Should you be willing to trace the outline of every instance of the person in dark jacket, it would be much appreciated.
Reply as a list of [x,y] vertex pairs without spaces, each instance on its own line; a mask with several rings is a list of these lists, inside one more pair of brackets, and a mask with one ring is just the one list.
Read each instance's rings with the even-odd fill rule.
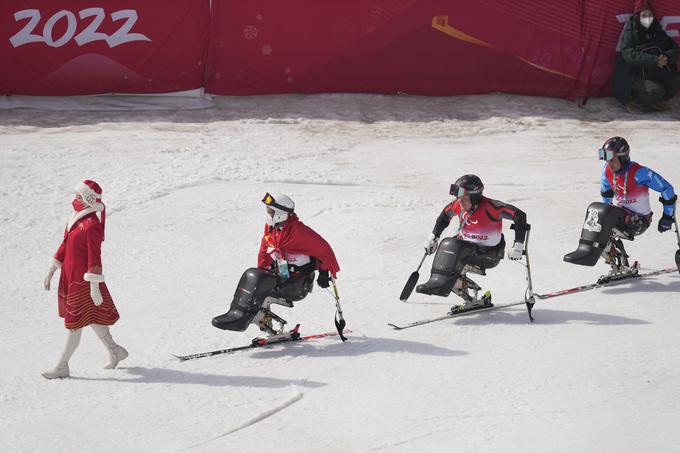
[[671,109],[667,101],[674,97],[680,87],[680,75],[677,71],[678,46],[664,31],[647,2],[643,2],[636,9],[636,13],[632,16],[627,24],[621,40],[620,53],[617,57],[614,78],[614,96],[630,111],[665,111]]

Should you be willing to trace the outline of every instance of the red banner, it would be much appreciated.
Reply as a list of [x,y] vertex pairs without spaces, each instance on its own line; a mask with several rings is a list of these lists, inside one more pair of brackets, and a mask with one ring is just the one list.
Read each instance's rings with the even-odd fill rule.
[[[538,2],[519,0],[479,0],[464,2],[445,0],[353,0],[337,1],[297,0],[293,9],[289,3],[266,0],[213,0],[209,60],[206,81],[208,91],[216,94],[239,95],[296,92],[361,92],[445,95],[484,93],[497,91],[567,97],[610,94],[617,43],[625,22],[633,10],[633,0],[569,0]],[[680,5],[675,0],[656,0],[653,4],[657,18],[677,40]]]
[[[625,23],[632,12],[634,0],[568,0],[537,2],[518,0],[477,0],[465,3],[446,0],[295,0],[294,4],[269,0],[211,0],[184,0],[110,0],[102,4],[91,0],[17,0],[0,2],[0,94],[65,95],[105,93],[159,93],[207,87],[214,94],[237,95],[300,92],[361,92],[445,95],[502,92],[567,97],[609,94],[617,43]],[[670,35],[680,41],[680,5],[677,0],[654,0],[655,16]]]
[[209,0],[146,0],[142,2],[130,0],[99,1],[87,0],[54,1],[50,0],[14,0],[0,2],[0,94],[49,95],[77,95],[107,93],[153,93],[179,91],[200,88],[203,84],[210,16]]

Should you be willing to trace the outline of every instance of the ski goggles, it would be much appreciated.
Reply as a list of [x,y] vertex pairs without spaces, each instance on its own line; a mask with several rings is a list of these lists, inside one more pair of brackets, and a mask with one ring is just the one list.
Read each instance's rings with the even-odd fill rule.
[[272,195],[268,193],[265,193],[267,194],[263,197],[262,201],[265,205],[269,207],[270,206],[289,213],[293,213],[293,209],[290,208],[282,205],[278,204]]
[[463,187],[459,186],[455,184],[451,184],[450,189],[450,195],[452,195],[457,198],[459,198],[465,195],[469,195],[480,194],[482,190],[473,190],[471,191]]
[[605,150],[604,148],[600,148],[598,151],[598,156],[599,160],[603,160],[608,161],[613,159],[617,154],[615,151],[611,150]]

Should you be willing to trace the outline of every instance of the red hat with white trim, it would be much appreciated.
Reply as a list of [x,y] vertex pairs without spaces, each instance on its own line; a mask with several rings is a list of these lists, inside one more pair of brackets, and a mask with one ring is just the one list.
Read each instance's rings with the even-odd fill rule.
[[105,206],[101,200],[103,192],[99,184],[91,180],[85,180],[78,184],[75,189],[75,193],[80,195],[84,204],[92,208],[96,211],[101,213],[101,219],[102,227],[105,227]]
[[95,208],[95,203],[101,203],[102,191],[101,187],[95,181],[89,180],[84,180],[83,182],[79,183],[75,189],[75,193],[81,195],[83,202],[88,206]]

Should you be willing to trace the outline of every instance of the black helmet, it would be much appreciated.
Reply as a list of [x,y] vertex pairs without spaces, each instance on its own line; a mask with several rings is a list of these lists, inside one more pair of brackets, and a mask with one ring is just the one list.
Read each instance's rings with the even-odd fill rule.
[[611,160],[615,156],[617,156],[619,161],[622,165],[629,161],[629,157],[630,149],[629,145],[625,139],[617,136],[608,139],[604,144],[601,149],[598,150],[598,156],[600,160]]
[[458,198],[464,195],[469,195],[473,205],[477,205],[481,200],[484,186],[480,178],[476,175],[468,174],[457,179],[455,183],[450,186],[450,194]]

